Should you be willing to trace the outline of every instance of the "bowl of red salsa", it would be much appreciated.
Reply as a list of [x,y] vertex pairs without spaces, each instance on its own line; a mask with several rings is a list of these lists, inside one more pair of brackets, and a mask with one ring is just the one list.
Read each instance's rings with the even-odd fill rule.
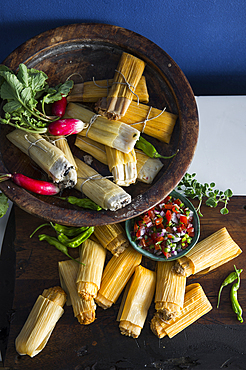
[[177,191],[173,190],[169,195],[161,201],[154,207],[135,218],[127,220],[125,224],[126,233],[130,243],[135,249],[145,256],[156,261],[170,261],[178,259],[188,253],[198,241],[200,234],[200,224],[199,217],[192,203],[187,198]]

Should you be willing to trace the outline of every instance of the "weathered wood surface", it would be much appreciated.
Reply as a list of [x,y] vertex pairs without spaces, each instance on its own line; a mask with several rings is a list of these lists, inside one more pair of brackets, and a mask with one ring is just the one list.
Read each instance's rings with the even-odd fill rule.
[[[198,116],[196,102],[190,86],[182,71],[167,53],[153,43],[142,36],[119,27],[102,24],[74,24],[50,30],[29,40],[11,53],[3,63],[16,72],[20,63],[24,62],[28,68],[34,68],[44,71],[49,77],[48,82],[50,86],[54,86],[66,80],[70,76],[75,73],[81,74],[83,81],[95,79],[102,79],[113,78],[118,62],[123,51],[130,53],[146,61],[145,73],[150,99],[149,105],[162,110],[166,106],[167,111],[177,114],[178,118],[169,144],[162,143],[156,139],[148,138],[155,146],[160,154],[168,156],[180,149],[175,157],[164,161],[164,166],[151,186],[139,183],[125,190],[132,196],[132,203],[126,207],[116,212],[104,211],[99,214],[95,211],[83,211],[61,200],[31,194],[16,186],[10,181],[1,183],[0,188],[7,196],[21,208],[31,214],[50,220],[57,221],[62,224],[79,226],[84,225],[108,224],[125,220],[143,212],[153,206],[172,190],[183,176],[191,162],[196,147],[198,135]],[[20,172],[28,176],[39,179],[47,179],[47,177],[29,157],[22,153],[5,139],[6,134],[13,128],[1,125],[0,144],[0,172]],[[94,160],[92,165],[100,174],[109,175],[107,167]],[[70,137],[69,140],[74,154],[82,159],[84,154],[73,145],[74,138]],[[65,191],[63,196],[70,195],[81,196],[77,190]],[[81,76],[77,79],[81,83]]]
[[[96,313],[97,318],[95,322],[87,326],[80,325],[74,317],[71,307],[65,307],[65,313],[58,322],[48,343],[42,352],[32,359],[27,356],[20,356],[16,353],[14,342],[39,294],[46,288],[59,284],[58,270],[57,265],[59,260],[64,260],[63,255],[45,242],[39,242],[36,234],[31,240],[29,236],[43,221],[17,208],[15,209],[16,215],[16,238],[15,242],[16,256],[16,277],[15,294],[13,308],[15,312],[11,327],[5,363],[6,369],[44,370],[80,370],[84,369],[107,370],[129,369],[133,370],[154,369],[178,369],[182,368],[209,369],[218,369],[222,368],[241,369],[245,366],[246,343],[245,338],[246,331],[244,323],[240,324],[231,308],[229,297],[229,287],[225,287],[222,295],[220,309],[216,309],[217,294],[221,283],[224,279],[233,269],[233,265],[244,269],[241,278],[241,285],[238,296],[242,308],[246,311],[246,263],[245,259],[246,245],[246,197],[234,196],[229,203],[230,214],[224,216],[219,213],[219,209],[212,209],[202,206],[203,217],[201,221],[201,240],[220,228],[225,226],[243,251],[240,256],[206,275],[189,277],[188,283],[195,281],[200,283],[205,291],[213,307],[212,311],[171,339],[166,337],[160,340],[151,332],[149,324],[155,308],[152,302],[145,325],[139,338],[135,340],[121,335],[116,320],[121,296],[115,305],[105,311],[98,307]],[[148,260],[143,260],[143,264],[151,269],[155,269],[155,262]],[[43,231],[50,234],[50,229]]]

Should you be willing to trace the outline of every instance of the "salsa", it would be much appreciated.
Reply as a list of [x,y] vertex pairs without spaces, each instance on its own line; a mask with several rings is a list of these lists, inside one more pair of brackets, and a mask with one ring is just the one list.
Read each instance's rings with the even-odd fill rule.
[[188,247],[192,241],[192,239],[195,235],[193,223],[193,211],[188,208],[180,199],[169,195],[161,201],[158,205],[137,217],[134,223],[134,228],[132,232],[132,238],[137,244],[141,248],[157,256],[163,255],[167,259],[172,256],[176,256],[180,252]]

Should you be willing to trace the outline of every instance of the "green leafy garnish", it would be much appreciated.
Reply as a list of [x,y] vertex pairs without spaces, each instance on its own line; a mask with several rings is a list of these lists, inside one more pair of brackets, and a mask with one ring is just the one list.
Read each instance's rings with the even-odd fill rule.
[[[45,104],[50,104],[61,99],[63,96],[67,96],[73,86],[73,80],[67,81],[63,84],[60,84],[56,87],[50,88],[47,82],[48,77],[44,72],[32,68],[28,69],[25,64],[20,64],[18,72],[16,75],[7,67],[3,65],[0,65],[0,97],[6,102],[3,106],[4,116],[0,118],[0,123],[10,125],[29,132],[44,133],[47,131],[47,127],[49,123],[59,118],[60,117],[51,117],[45,114]],[[38,108],[40,104],[42,108],[42,111]]]
[[9,206],[8,202],[8,198],[2,193],[0,193],[0,218],[4,216],[5,215],[7,211]]
[[197,209],[198,215],[202,216],[200,209],[202,204],[203,198],[206,197],[207,199],[205,204],[210,207],[217,207],[218,203],[220,202],[224,203],[224,207],[220,209],[220,214],[228,214],[229,212],[227,205],[230,198],[232,197],[233,193],[231,189],[228,189],[224,192],[215,188],[215,183],[213,182],[209,184],[207,183],[201,184],[195,179],[196,173],[190,174],[186,173],[182,179],[178,184],[177,189],[183,191],[185,196],[193,199],[198,198],[199,202]]

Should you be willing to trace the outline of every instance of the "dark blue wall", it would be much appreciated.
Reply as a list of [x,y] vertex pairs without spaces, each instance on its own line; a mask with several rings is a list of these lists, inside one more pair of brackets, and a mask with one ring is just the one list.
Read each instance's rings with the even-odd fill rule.
[[4,60],[12,50],[28,39],[42,32],[55,27],[72,23],[94,22],[111,24],[129,29],[146,37],[161,47],[173,58],[183,71],[188,79],[196,95],[246,95],[246,0],[189,0],[185,1],[177,0],[50,0],[1,0],[0,21],[0,61]]

